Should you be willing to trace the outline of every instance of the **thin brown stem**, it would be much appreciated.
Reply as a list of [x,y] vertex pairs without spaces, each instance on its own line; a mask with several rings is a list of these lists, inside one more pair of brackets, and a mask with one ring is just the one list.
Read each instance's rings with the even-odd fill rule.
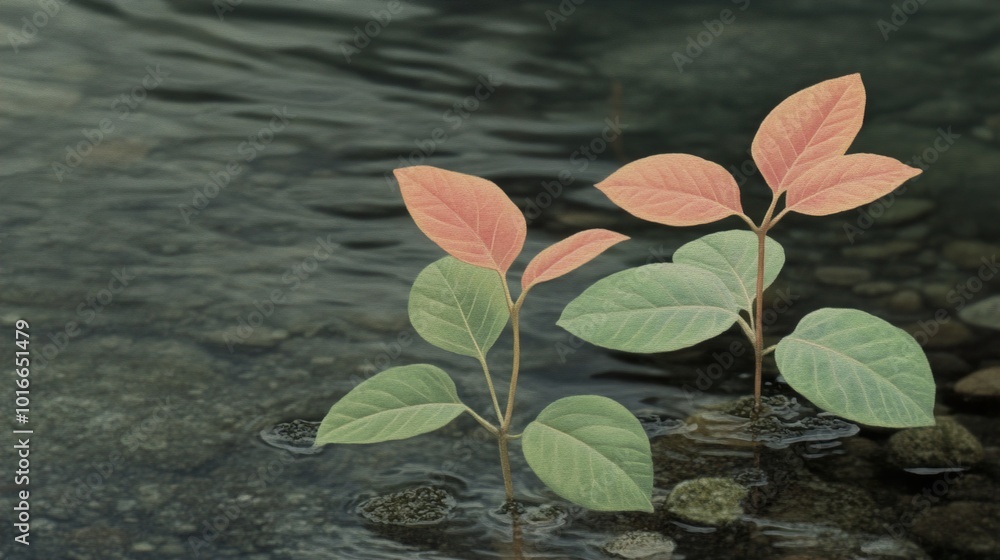
[[766,233],[773,224],[772,218],[781,194],[776,192],[768,209],[759,226],[753,229],[758,237],[758,255],[755,300],[754,337],[753,342],[754,346],[755,362],[754,389],[754,418],[759,413],[761,404],[762,380],[762,366],[764,346],[763,341],[763,300],[765,253]]
[[506,502],[511,505],[514,500],[513,485],[509,459],[508,440],[502,429],[498,437],[500,458],[506,496]]

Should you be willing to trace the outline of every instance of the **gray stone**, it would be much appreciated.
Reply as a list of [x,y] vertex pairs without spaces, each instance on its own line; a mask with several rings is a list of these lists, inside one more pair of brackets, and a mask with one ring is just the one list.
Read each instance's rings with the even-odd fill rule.
[[965,397],[982,398],[996,398],[1000,397],[1000,367],[992,367],[979,370],[961,379],[955,386],[955,392]]
[[942,323],[934,320],[927,320],[922,325],[920,322],[903,327],[908,332],[912,334],[923,347],[937,349],[958,346],[970,342],[973,338],[972,332],[963,324],[954,319],[948,319]]
[[915,517],[912,529],[913,533],[926,543],[933,547],[967,555],[976,555],[980,558],[997,558],[1000,553],[1000,504],[960,501],[929,508],[921,512]]
[[983,265],[984,259],[988,262],[1000,255],[1000,246],[975,240],[959,240],[948,243],[944,248],[943,253],[944,257],[962,268],[973,269],[977,269]]
[[995,295],[972,304],[960,310],[958,314],[963,321],[976,326],[993,329],[1000,330],[1000,295]]
[[866,297],[874,297],[888,294],[896,291],[897,287],[895,283],[887,281],[874,281],[870,282],[866,282],[855,285],[852,291],[858,295]]
[[922,309],[923,303],[920,293],[912,289],[906,289],[893,294],[888,300],[888,307],[893,311],[904,313],[911,313]]
[[983,446],[978,439],[952,417],[942,416],[936,418],[936,426],[907,429],[896,433],[888,441],[888,460],[898,468],[944,468],[960,466],[970,466],[980,462],[984,456]]
[[894,240],[881,244],[863,245],[844,248],[841,253],[846,257],[874,260],[887,259],[904,254],[916,251],[922,246],[918,243],[913,241],[899,240]]
[[866,282],[871,279],[871,272],[865,268],[842,266],[823,266],[817,268],[815,272],[816,278],[821,282],[828,285],[839,286],[852,286],[859,283]]
[[260,436],[264,442],[275,447],[299,454],[314,454],[322,451],[323,447],[313,447],[315,439],[320,422],[316,422],[297,419],[289,422],[279,423],[261,430]]
[[934,201],[928,199],[912,198],[898,198],[892,205],[887,208],[882,216],[877,218],[878,225],[895,226],[914,221],[923,217],[933,211],[936,205]]
[[748,494],[748,489],[728,478],[716,477],[708,477],[684,481],[675,486],[666,499],[666,507],[669,512],[688,521],[710,525],[722,525],[739,519],[743,514],[742,502]]
[[670,560],[672,554],[676,547],[676,543],[671,539],[660,533],[648,531],[628,531],[606,543],[601,547],[606,553],[619,558],[653,560]]

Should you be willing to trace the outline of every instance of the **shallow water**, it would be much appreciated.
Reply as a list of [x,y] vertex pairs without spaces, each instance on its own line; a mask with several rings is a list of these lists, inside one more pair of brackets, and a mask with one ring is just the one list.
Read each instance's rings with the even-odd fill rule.
[[[717,377],[709,367],[739,332],[688,350],[650,359],[602,352],[553,326],[562,307],[593,281],[631,265],[668,259],[676,247],[700,234],[742,226],[735,220],[702,228],[651,227],[616,210],[591,186],[626,161],[661,152],[691,152],[733,168],[751,213],[763,211],[764,186],[746,163],[749,144],[761,118],[785,96],[823,79],[861,71],[868,94],[867,120],[851,151],[927,160],[925,173],[898,196],[912,216],[884,215],[880,206],[825,218],[787,219],[775,234],[789,255],[780,282],[796,299],[768,332],[787,333],[806,312],[825,306],[859,307],[903,326],[924,324],[943,308],[951,325],[926,340],[939,385],[940,413],[956,415],[984,444],[987,458],[933,507],[969,502],[997,507],[1000,473],[995,402],[971,403],[955,397],[953,383],[970,371],[1000,363],[998,331],[959,324],[958,308],[1000,292],[996,279],[968,284],[975,274],[949,246],[999,242],[1000,15],[990,0],[926,3],[892,31],[893,6],[857,1],[836,4],[729,2],[585,2],[557,17],[557,2],[525,2],[505,7],[448,2],[401,3],[393,14],[384,3],[117,1],[40,2],[25,0],[0,4],[0,154],[0,321],[11,339],[17,318],[29,320],[34,361],[29,425],[32,435],[31,548],[24,548],[5,530],[2,558],[500,558],[509,553],[509,528],[491,512],[503,498],[495,448],[469,420],[414,440],[361,447],[330,447],[307,457],[266,445],[258,433],[281,421],[317,419],[360,379],[391,366],[431,361],[453,374],[465,402],[488,411],[477,364],[427,345],[411,328],[405,311],[410,284],[422,268],[443,254],[414,227],[389,176],[395,166],[424,163],[487,177],[503,186],[530,218],[529,237],[517,270],[539,249],[580,229],[606,226],[634,237],[572,275],[534,290],[523,317],[524,358],[517,423],[522,426],[549,402],[566,394],[599,393],[617,399],[634,411],[680,422],[703,406],[750,392],[748,362],[737,358]],[[585,514],[548,493],[513,450],[517,493],[528,502],[568,508],[563,524],[525,528],[525,556],[537,558],[604,558],[598,546],[627,528],[656,528],[678,540],[677,558],[779,558],[802,554],[876,558],[880,540],[898,534],[940,557],[963,557],[963,548],[914,531],[906,504],[937,479],[903,477],[877,457],[887,433],[864,431],[831,451],[796,444],[794,472],[811,472],[826,484],[857,483],[869,496],[876,519],[867,530],[834,521],[835,551],[818,552],[813,541],[829,525],[787,504],[748,512],[738,527],[707,532],[668,520]],[[448,526],[411,541],[367,525],[353,510],[362,499],[434,480],[455,494],[458,506]],[[889,286],[881,295],[864,295],[816,275],[821,264],[856,267]],[[687,48],[705,34],[725,8],[735,16],[701,51]],[[754,466],[743,448],[695,450],[730,457],[737,470]],[[490,356],[500,373],[511,359],[505,336]],[[9,478],[0,495],[8,521],[15,487]],[[607,126],[624,130],[611,145],[600,139]],[[955,285],[967,286],[957,301],[946,296]],[[573,182],[553,187],[561,171]],[[786,391],[773,377],[768,392]]]

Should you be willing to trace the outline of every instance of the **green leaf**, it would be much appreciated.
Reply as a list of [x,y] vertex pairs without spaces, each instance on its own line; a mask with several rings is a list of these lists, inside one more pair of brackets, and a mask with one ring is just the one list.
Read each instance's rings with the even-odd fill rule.
[[736,321],[739,308],[725,284],[714,274],[692,265],[656,263],[616,273],[595,283],[567,306],[557,324],[579,337],[596,345],[619,350],[643,353],[669,351],[687,347],[722,333]]
[[409,438],[437,429],[447,424],[467,409],[460,401],[454,382],[443,370],[427,363],[390,368],[361,383],[335,404],[331,408],[319,427],[314,446],[332,443],[372,443]]
[[[710,234],[690,242],[677,249],[673,256],[673,262],[693,265],[713,273],[718,276],[732,293],[740,308],[750,312],[756,293],[758,259],[758,236],[752,232],[743,230],[733,230]],[[764,286],[765,290],[776,278],[784,263],[785,257],[783,249],[779,243],[768,237],[765,240]]]
[[459,354],[476,358],[484,358],[501,333],[509,317],[506,299],[499,274],[495,271],[468,264],[451,257],[445,257],[426,267],[417,277],[411,290],[408,309],[411,322],[416,330],[424,339],[438,347]]
[[649,440],[636,417],[623,406],[606,397],[589,395],[562,398],[549,405],[523,431],[522,450],[529,465],[542,481],[563,498],[593,510],[606,511],[634,510],[652,512],[651,499],[653,472]]
[[842,417],[868,425],[890,427],[928,426],[934,424],[933,413],[935,386],[926,356],[911,335],[879,318],[858,310],[825,308],[806,315],[792,333],[778,343],[775,353],[776,362],[783,376],[793,388],[821,408]]

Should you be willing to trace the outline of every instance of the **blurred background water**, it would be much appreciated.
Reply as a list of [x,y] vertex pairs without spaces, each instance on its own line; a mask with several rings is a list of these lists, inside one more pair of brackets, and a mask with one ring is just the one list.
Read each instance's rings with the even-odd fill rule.
[[[574,393],[605,393],[636,411],[681,420],[700,404],[750,391],[745,362],[693,399],[686,397],[719,344],[648,360],[617,356],[581,343],[553,325],[562,307],[597,279],[629,266],[668,259],[677,246],[705,232],[741,227],[738,221],[684,230],[646,225],[614,208],[592,185],[626,162],[661,152],[693,153],[732,169],[743,186],[745,205],[759,216],[766,192],[746,153],[760,120],[784,97],[822,80],[860,71],[869,96],[865,124],[851,151],[875,151],[926,168],[891,205],[819,219],[787,219],[775,234],[790,254],[781,284],[801,297],[772,332],[789,332],[798,316],[824,305],[854,305],[910,328],[944,308],[952,319],[926,345],[945,398],[964,374],[1000,363],[996,331],[960,321],[948,291],[974,274],[980,257],[996,256],[1000,225],[1000,12],[992,0],[815,3],[738,1],[688,2],[527,1],[518,3],[205,0],[17,0],[0,3],[0,322],[10,343],[17,319],[29,321],[34,365],[31,376],[31,547],[12,543],[13,474],[2,482],[3,558],[485,558],[502,556],[507,529],[488,513],[503,500],[494,444],[471,436],[475,423],[460,421],[439,434],[387,445],[328,448],[316,455],[293,455],[262,443],[258,432],[291,419],[317,420],[356,382],[389,366],[434,362],[453,374],[465,402],[489,411],[475,362],[447,354],[422,341],[409,326],[406,307],[410,284],[422,268],[444,254],[411,223],[391,175],[392,168],[423,163],[486,177],[501,185],[530,218],[528,241],[514,276],[538,250],[581,229],[604,226],[634,236],[569,277],[536,288],[524,311],[524,365],[517,422],[522,426],[552,399]],[[459,498],[452,527],[412,543],[374,531],[352,510],[362,497],[435,479]],[[716,535],[720,549],[678,548],[676,558],[762,557],[740,543],[766,542],[775,558],[790,556],[815,529],[781,527],[763,513],[746,533]],[[602,558],[598,545],[616,534],[599,523],[569,522],[527,534],[536,558]],[[979,496],[997,488],[996,417],[971,410],[968,421],[991,457]],[[515,484],[522,497],[566,505],[546,492],[514,449]],[[1000,292],[994,280],[961,297],[964,306]],[[510,362],[509,339],[501,339],[490,359],[499,372]],[[880,557],[853,541],[839,549],[847,557]],[[928,549],[963,550],[919,534],[909,536]],[[939,413],[963,413],[965,401],[945,399]],[[905,488],[878,503],[885,509],[908,494]],[[13,416],[13,373],[3,391]],[[12,474],[17,460],[8,450],[0,463]],[[7,364],[16,348],[4,342],[0,350]]]

